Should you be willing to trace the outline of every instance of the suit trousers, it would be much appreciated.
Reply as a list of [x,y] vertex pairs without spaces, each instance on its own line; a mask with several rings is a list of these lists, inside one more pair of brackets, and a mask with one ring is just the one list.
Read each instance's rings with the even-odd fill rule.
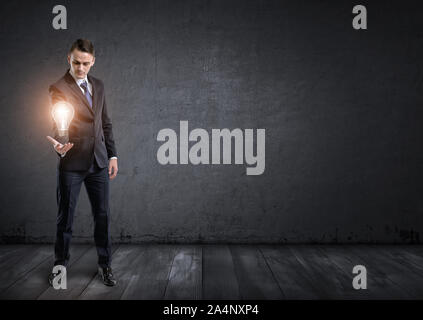
[[101,267],[111,267],[111,250],[110,227],[109,190],[109,185],[108,168],[99,168],[94,157],[93,165],[86,171],[68,171],[58,170],[57,175],[57,202],[58,206],[57,225],[55,248],[55,260],[54,265],[62,265],[67,266],[70,258],[69,248],[72,236],[73,224],[73,219],[82,183],[84,183],[86,188],[91,206],[94,222],[94,238],[98,256],[98,265]]

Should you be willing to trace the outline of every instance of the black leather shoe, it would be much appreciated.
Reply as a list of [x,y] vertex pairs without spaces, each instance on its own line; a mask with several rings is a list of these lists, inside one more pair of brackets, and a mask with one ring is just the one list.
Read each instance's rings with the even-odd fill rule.
[[50,273],[48,277],[48,281],[50,286],[53,286],[53,280],[56,275],[57,274],[51,273]]
[[103,282],[106,286],[115,286],[117,281],[116,280],[113,275],[112,270],[110,267],[98,267],[98,271],[99,275]]

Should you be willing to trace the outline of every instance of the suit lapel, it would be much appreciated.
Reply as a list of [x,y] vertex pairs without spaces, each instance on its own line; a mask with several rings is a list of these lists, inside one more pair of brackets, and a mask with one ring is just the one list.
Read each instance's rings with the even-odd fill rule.
[[[66,75],[66,80],[71,88],[78,97],[83,101],[85,105],[88,109],[91,114],[94,115],[94,109],[93,111],[94,105],[94,99],[93,102],[93,107],[92,109],[87,100],[87,99],[83,94],[81,90],[71,75],[70,75],[68,71]],[[89,79],[90,83],[93,85],[92,79]]]
[[95,82],[91,76],[89,74],[88,76],[88,80],[92,86],[92,111],[95,113],[97,109],[98,93],[97,87]]

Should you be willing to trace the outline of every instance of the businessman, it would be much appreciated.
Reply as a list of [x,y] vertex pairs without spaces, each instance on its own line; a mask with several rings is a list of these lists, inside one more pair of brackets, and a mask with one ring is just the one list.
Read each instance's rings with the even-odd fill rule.
[[[118,170],[117,154],[112,129],[112,122],[107,109],[104,88],[102,81],[88,74],[95,61],[95,53],[93,45],[89,40],[79,39],[74,42],[69,51],[67,58],[70,67],[63,77],[49,87],[49,91],[52,105],[60,101],[66,101],[74,107],[75,114],[68,131],[69,142],[60,141],[56,124],[53,125],[53,137],[47,136],[48,140],[52,143],[59,159],[57,174],[57,196],[58,210],[54,265],[67,266],[70,256],[69,251],[72,234],[73,218],[82,183],[85,184],[91,206],[94,222],[94,238],[98,256],[98,273],[104,284],[108,286],[114,286],[116,282],[111,266],[111,254],[109,194],[109,181],[116,177]],[[51,286],[56,275],[52,272],[49,276],[49,282]]]

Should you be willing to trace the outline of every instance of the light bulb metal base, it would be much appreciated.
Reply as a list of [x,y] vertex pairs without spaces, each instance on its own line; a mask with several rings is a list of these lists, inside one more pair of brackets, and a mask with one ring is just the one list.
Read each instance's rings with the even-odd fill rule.
[[70,141],[69,140],[68,130],[58,130],[58,139],[56,140],[62,144],[64,144]]

